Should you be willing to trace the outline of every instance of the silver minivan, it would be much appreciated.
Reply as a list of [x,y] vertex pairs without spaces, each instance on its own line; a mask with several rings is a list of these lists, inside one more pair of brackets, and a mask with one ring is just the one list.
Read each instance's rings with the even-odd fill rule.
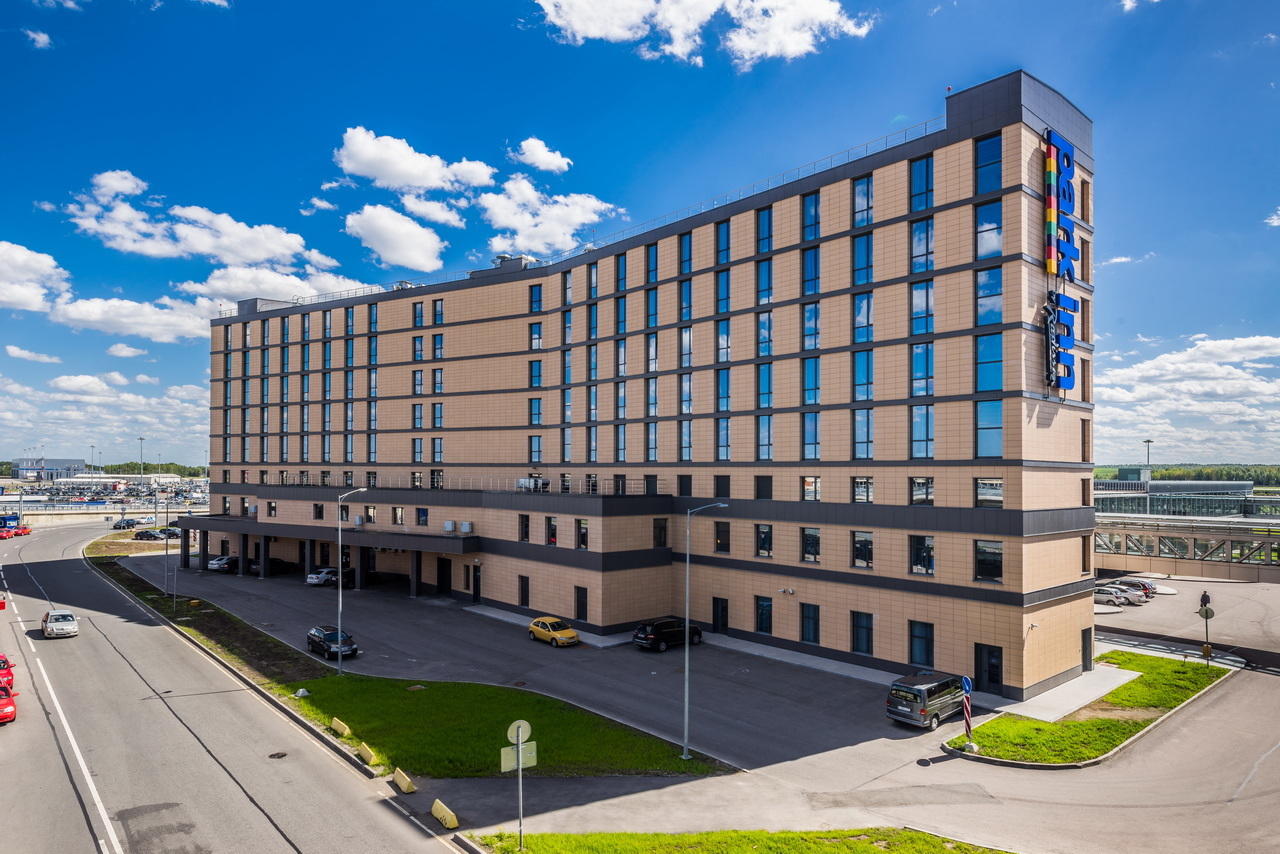
[[941,720],[962,710],[964,692],[960,677],[931,671],[922,671],[913,675],[901,677],[890,686],[886,703],[886,714],[891,719],[936,731]]

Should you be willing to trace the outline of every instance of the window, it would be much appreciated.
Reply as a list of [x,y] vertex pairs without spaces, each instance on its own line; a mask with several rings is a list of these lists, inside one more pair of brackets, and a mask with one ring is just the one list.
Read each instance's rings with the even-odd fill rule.
[[717,553],[730,553],[730,523],[726,521],[716,521],[714,524],[714,551]]
[[[414,361],[420,361],[424,359],[424,336],[414,336],[412,340],[412,357]],[[324,347],[324,367],[330,367],[329,350],[329,342],[325,342]]]
[[716,434],[717,438],[716,451],[716,459],[719,461],[726,461],[731,459],[730,424],[730,418],[716,418]]
[[[646,372],[653,372],[658,370],[658,339],[656,333],[649,333],[645,335],[646,357]],[[691,330],[689,331],[690,351],[691,353]]]
[[770,635],[772,634],[772,597],[755,596],[755,632]]
[[975,340],[976,362],[976,370],[975,391],[998,391],[1003,389],[1003,347],[1002,334],[997,333],[991,335],[977,336]]
[[645,452],[645,459],[649,462],[657,461],[658,455],[658,426],[656,422],[649,422],[645,424],[645,439],[646,443]]
[[999,257],[1002,253],[1002,205],[1000,201],[976,206],[975,212],[976,230],[976,259]]
[[657,378],[649,378],[645,380],[646,390],[646,417],[653,417],[657,415],[658,405],[658,383]]
[[772,250],[773,222],[771,208],[764,208],[756,211],[756,253],[768,252]]
[[423,404],[414,404],[412,407],[412,419],[411,426],[415,429],[421,429],[423,426]]
[[801,501],[821,501],[821,480],[820,476],[801,476]]
[[820,193],[816,192],[802,196],[801,202],[802,206],[802,240],[811,240],[819,238],[821,233],[820,224]]
[[692,319],[692,305],[693,301],[692,288],[692,280],[685,279],[678,282],[679,310],[679,320],[686,321]]
[[802,305],[802,350],[813,350],[820,348],[821,328],[821,309],[820,304],[815,302]]
[[588,298],[593,299],[598,296],[598,264],[594,262],[587,265],[588,294]]
[[821,403],[821,380],[820,359],[816,357],[810,357],[802,360],[802,382],[803,388],[802,403],[806,405],[815,405]]
[[[429,508],[419,507],[415,509],[415,525],[424,527],[429,525]],[[419,472],[417,475],[418,479],[417,484],[420,489],[421,477]]]
[[658,247],[657,243],[645,245],[646,283],[656,283],[658,279]]
[[587,347],[587,380],[592,381],[598,379],[598,345],[592,344]]
[[561,393],[562,423],[568,424],[572,422],[572,389],[562,389]]
[[652,521],[652,540],[653,548],[667,548],[669,544],[668,533],[668,518],[654,518]]
[[851,611],[851,652],[868,655],[873,655],[873,615],[865,612]]
[[910,392],[911,396],[925,396],[934,394],[934,346],[932,342],[912,345],[911,352],[911,383]]
[[773,495],[772,484],[772,476],[768,475],[758,475],[754,477],[754,497],[758,500],[772,500]]
[[731,394],[730,371],[726,368],[716,370],[716,411],[721,412],[729,411],[731,408]]
[[851,478],[851,494],[853,503],[874,503],[874,478],[870,476],[855,476]]
[[587,420],[592,422],[598,420],[599,416],[598,397],[598,386],[587,386]]
[[614,425],[614,431],[615,439],[614,450],[615,462],[626,462],[627,458],[627,448],[626,425],[622,424]]
[[658,291],[655,287],[645,290],[645,328],[655,328],[658,324]]
[[853,400],[874,400],[874,351],[865,350],[853,352]]
[[562,344],[568,344],[573,342],[573,316],[571,310],[567,310],[562,313]]
[[853,264],[854,276],[853,283],[856,285],[871,284],[874,278],[873,257],[873,234],[865,234],[853,237]]
[[858,568],[874,569],[873,548],[873,533],[864,531],[853,531],[852,535],[851,566]]
[[974,544],[974,577],[976,581],[1002,582],[1003,572],[1003,542],[976,540]]
[[[682,327],[679,331],[679,367],[692,367],[693,353],[693,327]],[[654,347],[654,352],[650,361],[652,366],[649,370],[656,370],[656,334],[649,337]]]
[[576,532],[575,545],[576,549],[584,550],[588,548],[589,544],[589,533],[588,520],[584,519],[575,519],[575,534]]
[[916,273],[929,271],[934,269],[934,224],[932,219],[927,219],[914,222],[910,224],[911,243],[911,272]]
[[627,258],[625,254],[620,254],[615,256],[615,286],[618,292],[625,291],[627,287]]
[[934,502],[934,477],[910,477],[909,482],[909,504],[914,505],[925,505],[932,506]]
[[874,341],[873,310],[873,293],[854,294],[854,343],[867,343]]
[[266,515],[269,517],[273,517],[277,516],[277,502],[269,501],[266,504]]
[[730,301],[731,287],[730,272],[727,270],[716,272],[716,313],[720,313],[729,312],[731,305]]
[[975,478],[975,507],[998,508],[1003,508],[1003,478]]
[[760,357],[773,355],[773,335],[772,312],[761,312],[756,315],[757,337],[756,355]]
[[618,382],[614,384],[615,418],[620,420],[627,418],[627,398],[626,389],[627,387],[625,382]]
[[720,264],[728,263],[730,259],[730,222],[728,220],[715,223],[715,250],[716,254],[715,263]]
[[755,525],[755,557],[773,557],[773,525]]
[[615,298],[615,334],[624,334],[627,330],[626,296]]
[[[313,503],[312,518],[314,520],[322,520],[325,518],[324,511],[326,506],[322,503]],[[226,512],[224,507],[224,515],[228,515]]]
[[773,404],[773,363],[761,363],[756,366],[756,380],[757,398],[756,407],[762,409],[771,408]]
[[911,197],[910,211],[919,211],[933,206],[933,155],[910,162],[910,187]]
[[443,299],[435,299],[432,303],[432,319],[433,325],[438,325],[444,323],[444,303]]
[[561,272],[562,305],[570,305],[573,301],[573,294],[572,271]]
[[443,428],[443,403],[432,403],[432,428]]
[[544,517],[545,529],[544,533],[545,539],[545,544],[553,546],[557,544],[557,517],[553,516]]
[[538,435],[528,436],[529,456],[529,462],[534,463],[541,463],[543,459],[542,436]]
[[1003,402],[999,400],[993,401],[980,401],[975,404],[976,416],[976,457],[1003,457]]
[[627,343],[625,339],[618,339],[615,343],[615,376],[624,378],[627,374]]
[[542,360],[533,360],[529,362],[529,387],[534,388],[542,386]]
[[443,462],[443,438],[439,437],[435,437],[431,439],[432,456],[431,461],[434,462]]
[[915,621],[909,621],[909,662],[913,665],[930,668],[934,667],[934,626],[930,623]]
[[[529,348],[533,350],[538,350],[542,349],[543,343],[543,324],[539,322],[529,324]],[[416,342],[421,339],[415,339]]]
[[820,561],[821,543],[820,529],[815,527],[800,527],[801,551],[800,558],[802,562],[816,562]]
[[910,407],[911,427],[911,458],[922,459],[932,458],[934,453],[934,413],[932,405],[918,405]]
[[801,414],[802,426],[802,459],[809,460],[821,460],[820,412],[806,412]]
[[773,460],[773,416],[769,415],[756,416],[756,459],[761,460]]
[[873,224],[873,185],[871,175],[853,180],[853,220],[854,228]]
[[[561,462],[572,462],[572,431],[566,428],[560,430],[561,448]],[[568,492],[568,475],[563,475],[561,487],[563,492]]]
[[932,535],[909,535],[908,539],[909,553],[909,573],[920,575],[934,575],[934,562],[933,539]]
[[432,369],[432,394],[443,394],[443,369]]
[[975,194],[981,194],[1001,189],[1003,184],[1001,163],[1002,151],[1002,138],[997,135],[976,141],[975,146]]
[[911,319],[910,334],[914,335],[930,333],[934,331],[934,289],[932,281],[914,283],[911,287]]
[[528,423],[531,425],[542,425],[542,398],[530,398],[528,402]]
[[717,351],[716,362],[725,362],[730,361],[731,357],[730,320],[722,320],[716,321],[717,340]]
[[772,259],[767,259],[756,263],[756,302],[761,305],[772,303],[773,299],[772,266]]
[[678,272],[682,274],[690,273],[692,269],[692,234],[688,232],[678,235],[677,239],[678,261]]
[[[543,309],[543,287],[540,283],[529,286],[529,313],[541,312]],[[419,325],[421,308],[421,304],[415,304],[415,325]]]
[[420,302],[416,302],[412,304],[412,323],[413,327],[418,328],[425,326],[424,303]]
[[1001,323],[1003,319],[1002,286],[1002,269],[997,269],[977,271],[975,284],[976,306],[976,325],[984,325]]
[[593,340],[597,338],[599,334],[599,307],[598,303],[592,303],[587,306],[587,340]]
[[802,642],[818,644],[820,641],[819,605],[808,603],[800,603],[800,639]]
[[423,462],[423,439],[416,437],[412,439],[411,447],[412,449],[412,462]]
[[872,459],[874,455],[874,411],[870,409],[858,409],[853,411],[854,432],[853,449],[853,458],[858,459]]
[[[681,497],[692,497],[692,476],[687,474],[679,474],[677,477],[677,495]],[[646,484],[646,493],[648,492]]]
[[572,360],[573,354],[572,350],[567,349],[561,352],[561,384],[569,384],[573,382],[572,375]]
[[444,357],[443,351],[444,349],[444,338],[443,334],[434,334],[432,337],[432,359],[440,359]]
[[678,459],[681,461],[691,461],[693,457],[692,421],[687,419],[678,421],[679,449],[679,455]]

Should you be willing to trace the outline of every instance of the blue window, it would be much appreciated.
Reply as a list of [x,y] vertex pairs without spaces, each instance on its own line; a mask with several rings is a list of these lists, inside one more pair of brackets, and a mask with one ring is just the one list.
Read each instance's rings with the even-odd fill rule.
[[654,243],[645,246],[646,271],[646,283],[655,283],[658,279],[658,244]]
[[757,314],[757,344],[756,353],[757,357],[769,356],[773,354],[772,312],[765,311]]
[[[542,425],[542,398],[530,398],[528,402],[529,411],[528,418],[529,425]],[[421,426],[419,423],[414,426]]]
[[721,320],[716,322],[717,330],[717,351],[716,362],[722,362],[729,361],[731,357],[730,338],[730,320]]
[[911,223],[911,273],[924,272],[934,269],[934,231],[932,218]]
[[854,295],[854,343],[867,343],[874,340],[873,310],[874,301],[872,293],[864,293]]
[[598,338],[598,304],[592,303],[587,306],[587,340]]
[[869,284],[874,280],[873,257],[873,245],[871,233],[853,237],[854,275],[854,285]]
[[757,449],[756,456],[757,460],[773,460],[773,418],[770,414],[756,417],[756,443]]
[[[420,302],[416,302],[412,304],[413,322],[413,327],[423,327],[425,323],[424,303]],[[541,289],[540,285],[531,286],[531,310],[540,310]],[[536,287],[538,293],[539,309],[532,309],[533,292]]]
[[773,302],[772,262],[770,258],[756,263],[756,276],[757,304],[767,304]]
[[975,391],[998,391],[1003,389],[1003,347],[1002,334],[997,333],[991,335],[977,336],[975,340],[976,360],[976,374]]
[[624,254],[620,254],[615,257],[615,279],[617,291],[625,291],[627,287],[627,256]]
[[802,379],[803,391],[802,402],[806,405],[813,405],[820,404],[821,390],[821,380],[820,359],[816,357],[802,359]]
[[716,386],[717,390],[716,403],[716,410],[722,412],[731,410],[731,396],[730,371],[727,369],[720,369],[716,371]]
[[911,365],[911,396],[919,396],[932,395],[934,391],[934,343],[912,344]]
[[802,196],[802,240],[812,240],[820,237],[820,193],[816,192]]
[[716,277],[716,313],[722,313],[730,310],[730,272],[727,270],[717,272]]
[[756,366],[757,408],[762,409],[772,408],[773,402],[773,363],[761,363]]
[[813,350],[820,348],[821,316],[820,304],[815,302],[802,305],[802,350]]
[[730,419],[726,417],[716,419],[717,444],[716,457],[717,461],[726,461],[731,459],[730,424]]
[[911,323],[910,334],[914,335],[934,332],[934,304],[933,281],[914,283],[911,287]]
[[999,200],[988,204],[978,205],[975,210],[976,228],[976,258],[981,259],[999,257],[1002,253],[1002,204]]
[[911,200],[910,211],[916,211],[923,210],[933,206],[933,157],[931,155],[911,162],[910,166],[911,192]]
[[645,291],[645,302],[646,306],[645,325],[646,328],[652,328],[658,326],[658,291],[655,287]]
[[726,220],[715,224],[716,258],[716,263],[721,264],[728,263],[730,259],[730,222]]
[[815,604],[801,603],[801,624],[800,638],[802,642],[818,644],[820,641],[819,606]]
[[678,459],[681,461],[691,461],[693,453],[692,448],[692,421],[686,419],[678,421],[678,432],[679,444]]
[[687,373],[679,375],[679,410],[681,414],[692,414],[693,410],[693,379],[692,374]]
[[[869,655],[873,655],[873,614],[865,612],[851,611],[851,652]],[[868,555],[867,566],[871,563]],[[855,561],[855,565],[863,566]]]
[[627,324],[626,297],[618,297],[615,301],[615,334],[624,334],[627,330]]
[[757,254],[772,251],[772,208],[764,208],[756,211],[756,230]]
[[[533,360],[529,362],[529,387],[542,387],[542,360]],[[415,372],[415,381],[421,373]]]
[[867,350],[853,352],[854,400],[874,400],[874,351]]
[[692,234],[687,232],[679,235],[677,240],[678,250],[678,272],[682,274],[690,273],[692,269]]
[[913,665],[931,668],[934,666],[934,629],[933,624],[916,621],[909,621],[909,661]]
[[975,147],[975,194],[981,194],[1001,189],[1003,184],[1001,159],[1002,155],[1002,139],[997,135],[976,141]]
[[994,269],[977,271],[975,284],[976,304],[976,325],[984,325],[1001,323],[1003,319],[1002,280],[1002,269]]
[[692,281],[687,279],[680,281],[678,286],[679,300],[679,318],[681,321],[690,320],[692,316]]
[[[542,284],[536,284],[529,287],[529,313],[538,312],[542,311]],[[415,304],[415,326],[420,326],[422,318],[421,313],[421,303]]]
[[854,228],[873,224],[873,187],[871,175],[853,180],[853,219]]
[[976,456],[988,458],[1003,457],[1003,401],[980,401],[976,403],[976,431],[977,441]]
[[821,458],[820,412],[806,412],[801,414],[802,422],[802,459],[809,460],[817,460]]
[[853,455],[855,459],[874,459],[874,411],[870,409],[859,409],[853,411],[854,421],[854,434]]
[[821,289],[821,260],[819,247],[813,247],[802,251],[802,294],[811,295],[819,293]]
[[588,297],[593,299],[598,296],[598,264],[593,262],[587,266],[588,290]]
[[917,405],[910,407],[911,429],[911,457],[915,459],[928,459],[934,456],[934,413],[932,405]]

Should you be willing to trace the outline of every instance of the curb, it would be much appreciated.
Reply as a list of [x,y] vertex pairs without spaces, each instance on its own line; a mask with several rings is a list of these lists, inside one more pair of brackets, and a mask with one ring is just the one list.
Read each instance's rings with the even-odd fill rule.
[[450,841],[467,854],[490,854],[487,850],[483,848],[462,833],[455,833],[450,837]]
[[950,756],[991,765],[1032,770],[1046,770],[1051,771],[1080,769],[1100,765],[1126,750],[1146,735],[1174,716],[1178,712],[1210,691],[1224,683],[1240,670],[1238,668],[1226,668],[1227,673],[1158,718],[1104,755],[1083,761],[1070,763],[1041,763],[1002,759],[964,751],[950,746],[944,742],[940,746],[941,750]]
[[[183,639],[264,700],[369,779],[374,779],[382,776],[366,765],[355,755],[348,751],[345,746],[318,728],[310,721],[279,701],[275,696],[255,683],[190,636],[183,632],[168,619],[101,570],[88,558],[82,555],[82,560],[90,569],[155,618],[158,622]],[[152,583],[138,575],[141,580]]]

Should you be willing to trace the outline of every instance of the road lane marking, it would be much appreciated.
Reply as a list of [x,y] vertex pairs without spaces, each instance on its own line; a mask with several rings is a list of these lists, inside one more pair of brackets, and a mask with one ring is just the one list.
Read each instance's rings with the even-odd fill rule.
[[53,706],[59,717],[88,788],[92,799],[106,828],[108,837],[116,854],[125,854],[117,836],[80,749],[55,693],[41,659],[37,658],[36,662],[44,679]]
[[1255,762],[1249,773],[1232,796],[1226,803],[1233,803],[1240,795],[1253,778],[1259,769],[1260,765],[1273,753],[1280,748],[1280,741]]

